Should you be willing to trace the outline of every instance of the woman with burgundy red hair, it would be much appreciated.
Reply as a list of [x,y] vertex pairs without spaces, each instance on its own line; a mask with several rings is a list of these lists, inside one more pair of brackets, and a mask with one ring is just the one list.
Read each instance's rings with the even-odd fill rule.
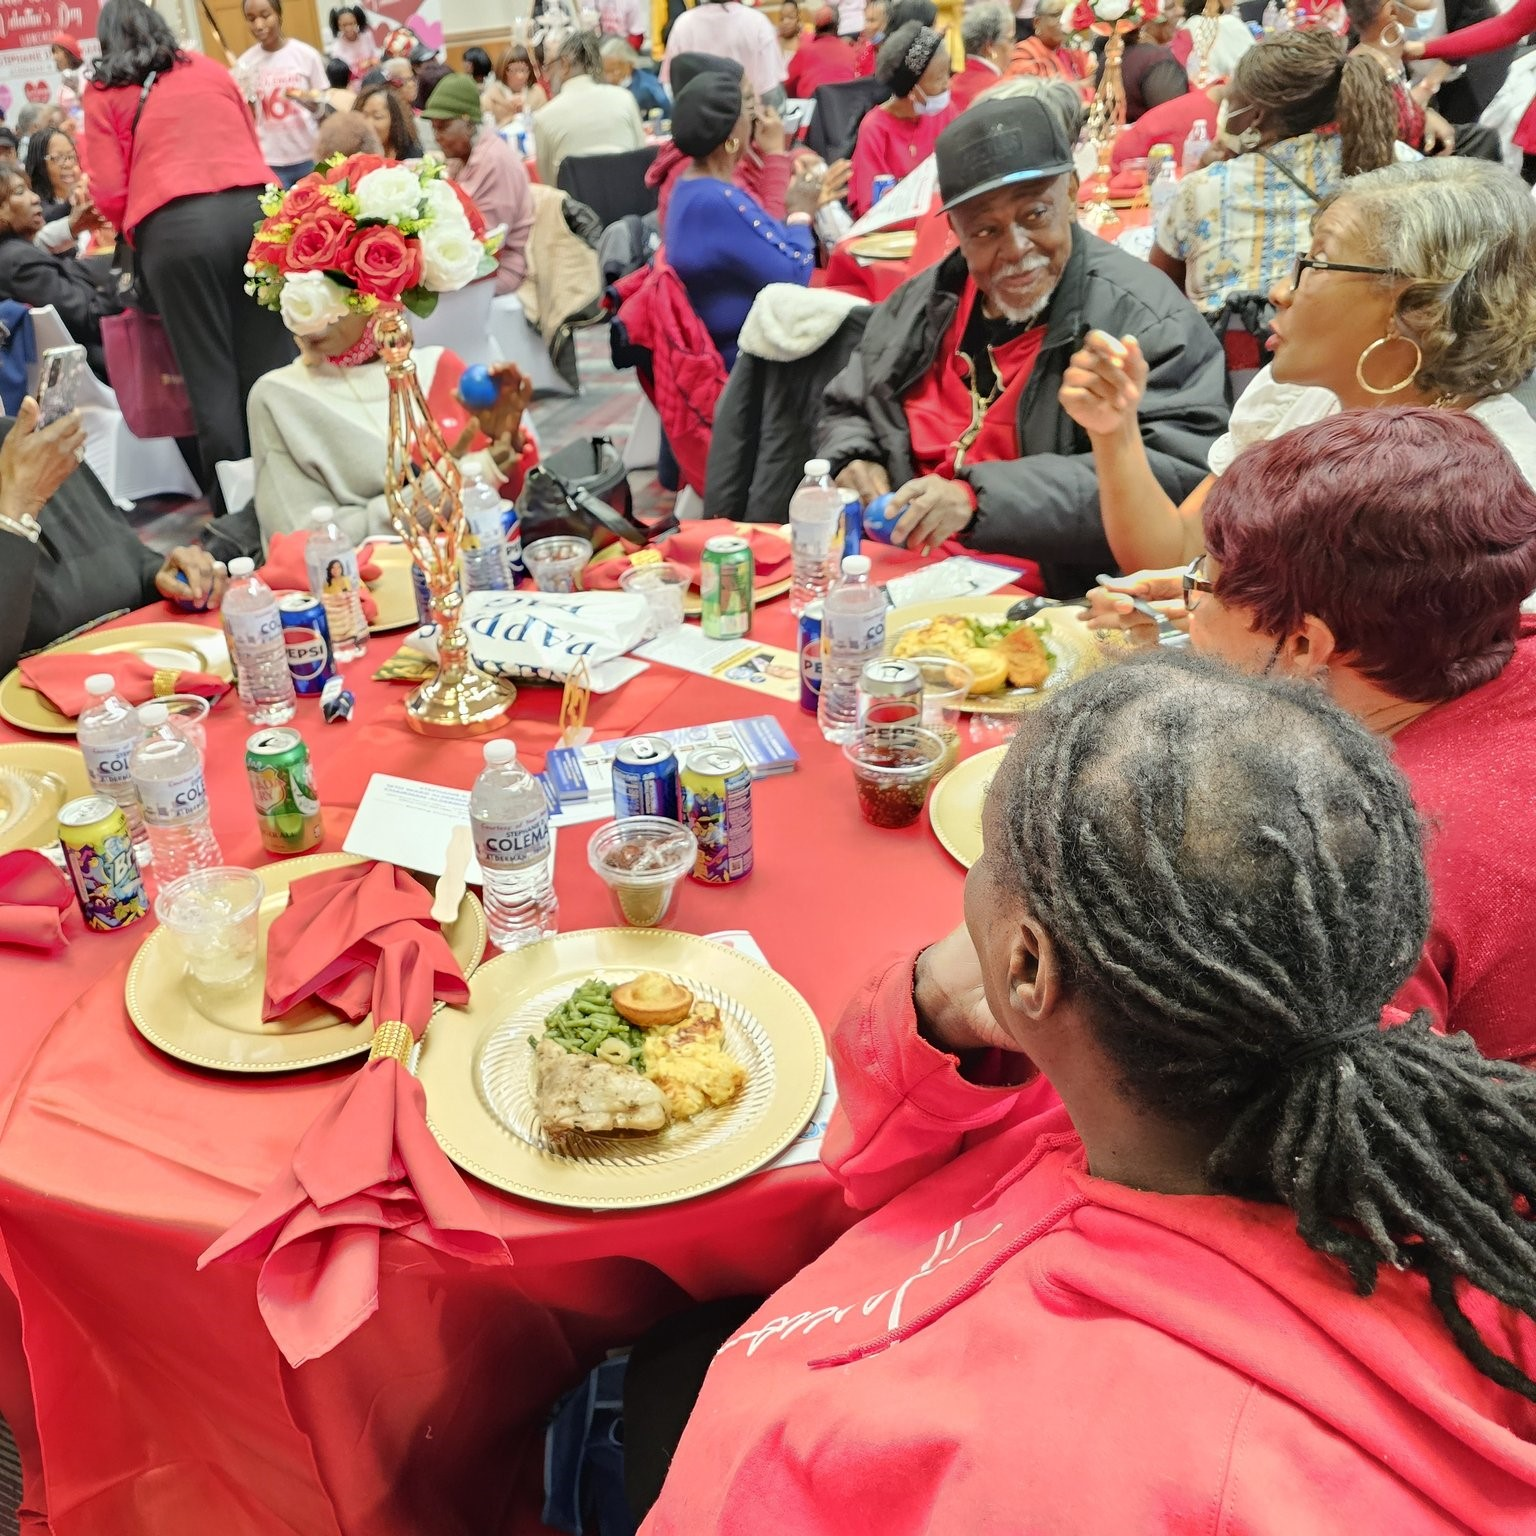
[[[1205,548],[1186,572],[1143,572],[1119,584],[1175,607],[1196,648],[1248,671],[1310,678],[1373,732],[1390,739],[1424,824],[1434,915],[1420,966],[1396,1000],[1404,1008],[1428,1007],[1440,1023],[1471,1035],[1485,1055],[1536,1064],[1536,949],[1529,916],[1536,907],[1536,625],[1522,619],[1521,602],[1536,585],[1536,493],[1489,430],[1476,419],[1425,409],[1344,413],[1247,449],[1217,482],[1203,508]],[[1120,623],[1118,595],[1096,588],[1090,624]]]

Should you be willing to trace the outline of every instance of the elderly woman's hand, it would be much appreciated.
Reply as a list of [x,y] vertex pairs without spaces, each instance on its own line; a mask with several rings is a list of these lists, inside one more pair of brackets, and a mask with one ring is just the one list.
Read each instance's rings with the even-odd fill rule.
[[827,166],[821,181],[819,195],[819,206],[824,206],[832,202],[839,201],[844,197],[851,177],[851,160],[840,159]]
[[1141,570],[1123,577],[1100,577],[1101,584],[1087,591],[1088,610],[1083,620],[1090,629],[1120,629],[1125,631],[1133,644],[1142,647],[1156,646],[1159,642],[1157,623],[1133,604],[1132,598],[1140,599],[1177,627],[1188,629],[1188,614],[1182,599],[1182,570]]
[[[491,364],[488,370],[497,387],[497,398],[492,405],[482,408],[466,407],[474,418],[475,426],[466,428],[454,450],[456,455],[465,452],[476,428],[495,444],[505,443],[513,454],[520,453],[525,443],[521,420],[531,400],[533,391],[532,383],[515,364],[508,362]],[[466,404],[455,389],[455,397],[461,405]]]
[[799,213],[813,217],[821,203],[821,189],[824,172],[801,166],[794,171],[786,188],[784,200],[787,215]]
[[1149,370],[1135,337],[1128,336],[1118,339],[1096,329],[1087,334],[1083,348],[1072,355],[1058,398],[1067,415],[1093,437],[1107,437],[1135,428],[1137,409],[1144,394]]
[[166,600],[205,609],[218,608],[228,584],[227,570],[222,563],[214,561],[205,550],[194,546],[184,546],[171,549],[155,579],[155,587]]
[[1443,116],[1433,109],[1426,109],[1424,153],[1433,157],[1454,155],[1456,143],[1456,130]]
[[39,406],[30,395],[22,403],[13,426],[0,448],[0,513],[15,519],[38,516],[49,498],[78,467],[85,454],[85,432],[79,410],[72,411],[47,427],[38,428]]
[[913,1001],[923,1036],[942,1050],[958,1052],[994,1047],[1018,1054],[1019,1046],[998,1024],[986,1000],[979,958],[964,923],[919,954],[914,973]]
[[787,130],[780,114],[775,108],[759,104],[756,109],[753,131],[753,144],[762,154],[779,154],[785,151],[788,139]]

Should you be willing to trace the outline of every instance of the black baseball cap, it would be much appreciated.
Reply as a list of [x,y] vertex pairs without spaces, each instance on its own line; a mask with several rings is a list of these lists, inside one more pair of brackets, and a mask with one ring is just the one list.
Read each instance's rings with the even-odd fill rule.
[[945,213],[966,201],[1008,185],[1051,178],[1075,170],[1071,147],[1060,119],[1035,97],[1018,97],[999,100],[978,100],[942,131],[934,145],[939,187]]

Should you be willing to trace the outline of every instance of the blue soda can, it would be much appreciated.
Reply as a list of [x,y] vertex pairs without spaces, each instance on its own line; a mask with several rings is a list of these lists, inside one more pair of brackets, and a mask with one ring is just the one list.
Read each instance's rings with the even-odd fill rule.
[[503,502],[502,515],[506,553],[509,571],[514,581],[524,576],[527,572],[522,559],[522,544],[520,518],[515,502],[508,500]]
[[799,619],[798,645],[800,684],[800,708],[813,716],[817,712],[822,678],[823,658],[822,639],[824,607],[821,601],[815,601],[806,608]]
[[413,561],[411,565],[412,582],[418,616],[418,623],[423,626],[434,624],[431,610],[430,589],[423,569]]
[[309,593],[289,593],[278,598],[278,605],[288,666],[296,695],[318,695],[326,683],[336,672],[326,616],[321,601]]
[[891,513],[892,492],[876,497],[862,509],[861,522],[864,535],[881,543],[890,543],[893,529],[900,518],[901,512]]
[[843,502],[843,530],[842,557],[860,554],[862,528],[862,509],[856,492],[844,490],[840,492]]
[[877,203],[897,185],[897,178],[891,174],[881,174],[874,177],[871,185],[872,205]]
[[624,742],[615,756],[612,768],[612,779],[615,817],[658,816],[675,820],[679,818],[680,798],[679,766],[675,751],[663,737],[643,736]]

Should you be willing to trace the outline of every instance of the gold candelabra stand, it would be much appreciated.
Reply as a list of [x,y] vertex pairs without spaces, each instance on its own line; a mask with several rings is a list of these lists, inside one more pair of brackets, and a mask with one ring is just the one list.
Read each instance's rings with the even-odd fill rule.
[[1097,158],[1090,203],[1081,213],[1079,221],[1085,228],[1097,232],[1118,220],[1109,200],[1112,149],[1115,139],[1125,122],[1126,110],[1122,69],[1124,39],[1118,28],[1108,39],[1105,51],[1103,73],[1087,118],[1088,139],[1095,147]]
[[474,663],[462,621],[463,600],[458,578],[460,552],[466,532],[460,471],[423,396],[412,353],[413,335],[402,309],[380,310],[374,332],[387,371],[389,418],[385,494],[391,522],[427,581],[432,617],[438,628],[436,674],[411,692],[404,703],[408,726],[420,734],[446,737],[477,736],[499,728],[517,694],[514,687],[483,672]]

